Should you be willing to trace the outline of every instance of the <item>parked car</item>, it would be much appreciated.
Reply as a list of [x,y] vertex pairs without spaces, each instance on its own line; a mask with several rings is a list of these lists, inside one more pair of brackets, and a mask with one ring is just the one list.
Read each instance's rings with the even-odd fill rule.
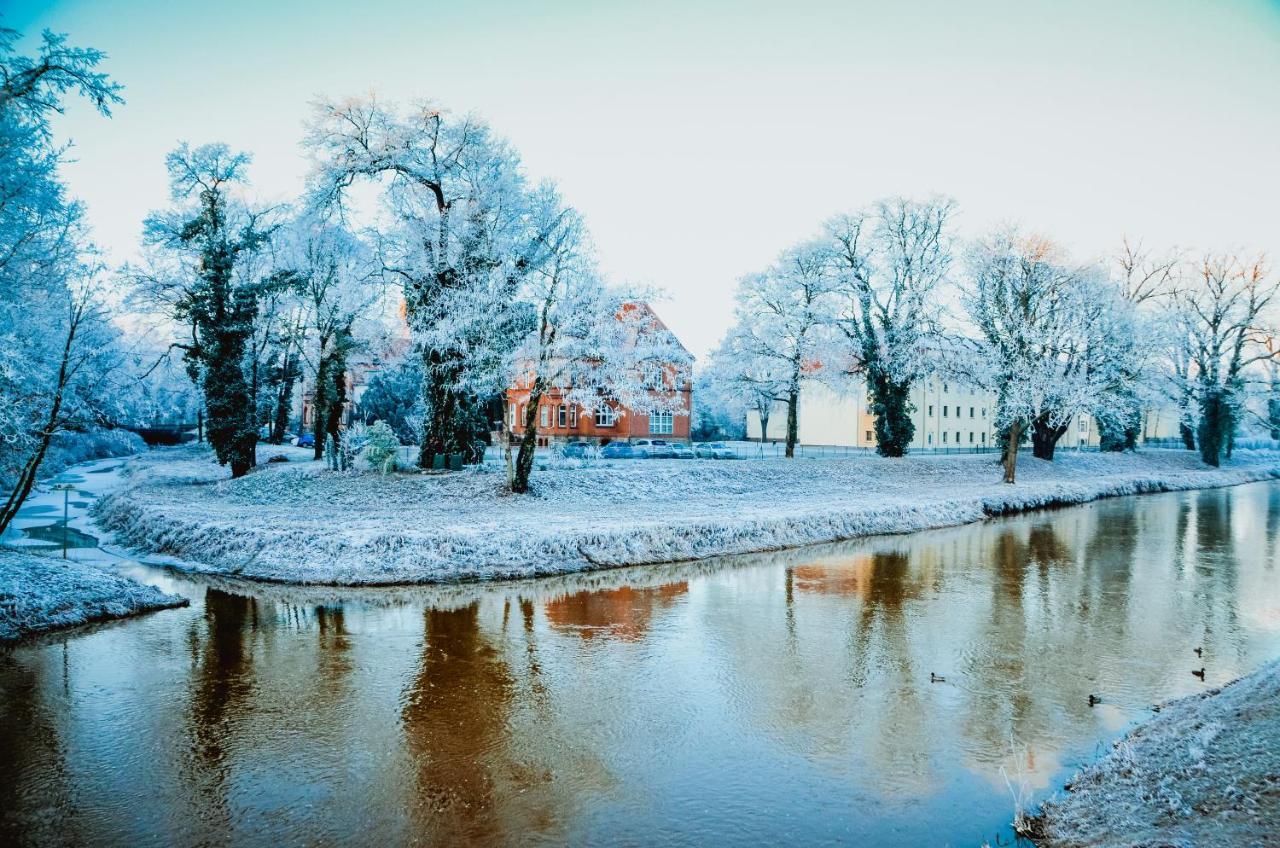
[[678,459],[695,459],[695,451],[688,445],[680,443],[672,445],[673,454],[673,458]]
[[622,442],[610,442],[601,449],[601,457],[607,459],[629,459],[638,457],[632,445]]
[[697,445],[694,450],[697,458],[716,459],[732,459],[737,457],[732,448],[721,442],[713,442],[711,443],[702,443]]
[[305,433],[299,436],[298,436],[294,443],[297,447],[314,447],[315,443],[313,433]]
[[672,444],[664,439],[637,439],[632,442],[633,447],[636,451],[649,458],[674,458],[674,452]]
[[569,442],[562,447],[561,453],[565,458],[582,459],[587,458],[592,454],[593,446],[586,442],[576,442]]

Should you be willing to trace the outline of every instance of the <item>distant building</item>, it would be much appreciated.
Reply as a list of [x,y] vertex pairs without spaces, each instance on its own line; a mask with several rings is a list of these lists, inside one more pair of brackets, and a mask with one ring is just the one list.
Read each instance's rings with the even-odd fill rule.
[[[598,443],[639,438],[657,438],[680,442],[689,442],[692,401],[691,355],[647,304],[635,304],[631,308],[641,309],[649,314],[651,331],[667,334],[682,361],[673,362],[651,375],[648,392],[656,400],[653,409],[632,409],[613,403],[590,412],[567,400],[560,389],[548,389],[542,396],[536,418],[536,436],[539,447],[575,440]],[[505,423],[514,438],[522,438],[532,380],[527,377],[517,380],[507,389]]]
[[[910,447],[914,449],[941,448],[979,448],[991,446],[995,443],[994,412],[994,394],[956,381],[930,376],[918,381],[913,388],[911,397],[915,435]],[[803,444],[874,448],[877,443],[874,430],[875,418],[865,393],[855,388],[841,393],[814,378],[805,378],[802,385],[797,413],[799,442]],[[766,440],[783,440],[786,436],[787,409],[785,402],[777,402],[769,417]],[[760,439],[760,415],[753,410],[748,414],[747,435],[749,439]]]
[[[997,442],[994,421],[995,393],[954,380],[932,375],[917,381],[911,396],[915,434],[910,449],[962,449],[991,447]],[[840,393],[814,378],[806,378],[802,382],[798,411],[798,442],[806,445],[875,448],[874,416],[868,398],[856,388]],[[1141,442],[1179,439],[1177,409],[1157,405],[1144,412]],[[1078,415],[1058,442],[1058,448],[1097,447],[1101,440],[1096,420],[1090,415]],[[787,412],[786,403],[776,402],[768,418],[767,441],[785,441]],[[752,409],[747,415],[747,438],[760,439],[760,415]]]

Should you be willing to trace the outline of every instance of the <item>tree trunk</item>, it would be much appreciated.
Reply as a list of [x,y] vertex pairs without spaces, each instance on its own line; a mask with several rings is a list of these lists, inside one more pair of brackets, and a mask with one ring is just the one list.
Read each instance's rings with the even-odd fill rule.
[[198,411],[197,416],[197,440],[198,444],[203,444],[204,440],[204,411],[202,406]]
[[535,457],[539,408],[544,389],[543,379],[539,376],[535,378],[527,403],[524,419],[524,429],[516,462],[515,473],[511,488],[514,493],[521,494],[528,492],[528,483]]
[[314,442],[314,459],[318,461],[323,458],[325,435],[328,417],[330,382],[331,354],[323,349],[317,367],[316,380],[313,393],[312,414],[312,430]]
[[1034,421],[1031,435],[1034,457],[1048,461],[1053,461],[1056,445],[1062,435],[1067,431],[1069,422],[1058,426],[1050,426],[1048,416],[1043,414]]
[[1179,432],[1183,443],[1186,450],[1192,451],[1196,451],[1195,433],[1192,427],[1188,424],[1184,422],[1179,422]]
[[798,439],[798,406],[799,390],[793,387],[788,396],[787,407],[787,427],[785,457],[794,458],[795,445]]
[[1231,415],[1223,389],[1208,389],[1202,394],[1201,405],[1201,417],[1198,429],[1198,439],[1202,461],[1211,466],[1219,467],[1232,425]]
[[75,339],[83,312],[75,311],[69,326],[55,386],[55,391],[45,425],[40,434],[36,450],[24,466],[16,484],[0,511],[0,537],[5,532],[33,487],[39,468],[58,423],[65,390],[71,375],[70,361]]
[[1015,421],[1010,426],[1004,450],[1003,462],[1004,474],[1004,483],[1013,485],[1016,481],[1016,466],[1019,446],[1022,438],[1023,426],[1021,421]]

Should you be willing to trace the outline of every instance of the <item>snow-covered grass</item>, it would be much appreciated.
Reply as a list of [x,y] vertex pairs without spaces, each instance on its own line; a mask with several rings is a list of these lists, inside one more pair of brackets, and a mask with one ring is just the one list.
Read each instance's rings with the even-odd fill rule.
[[152,610],[186,605],[188,601],[118,575],[100,564],[35,555],[0,548],[0,642],[10,641],[34,634],[81,624],[129,616]]
[[1280,454],[1241,454],[1224,469],[1208,469],[1188,452],[1163,450],[1128,455],[1064,453],[1054,464],[1023,457],[1017,486],[1003,485],[994,456],[912,456],[896,461],[871,456],[817,460],[708,461],[648,460],[578,465],[561,461],[535,471],[533,496],[509,496],[501,468],[478,468],[455,474],[345,475],[327,471],[320,462],[266,464],[235,482],[204,453],[190,447],[151,452],[128,462],[126,487],[99,501],[94,516],[125,545],[179,559],[175,567],[275,581],[356,585],[528,577],[617,566],[679,561],[967,523],[1000,514],[1115,495],[1227,485],[1280,477]]
[[1280,665],[1279,661],[1222,688],[1165,704],[1157,715],[1117,742],[1113,751],[1072,778],[1067,796],[1048,802],[1032,824],[1038,845],[1059,848],[1153,845],[1188,846],[1256,846],[1280,844]]

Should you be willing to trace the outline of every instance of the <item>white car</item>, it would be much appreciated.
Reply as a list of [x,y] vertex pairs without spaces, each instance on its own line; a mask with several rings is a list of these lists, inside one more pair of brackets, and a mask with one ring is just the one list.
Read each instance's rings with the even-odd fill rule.
[[715,459],[732,459],[736,458],[736,454],[734,450],[722,442],[714,442],[710,443],[702,443],[697,445],[694,450],[695,454],[698,458]]

